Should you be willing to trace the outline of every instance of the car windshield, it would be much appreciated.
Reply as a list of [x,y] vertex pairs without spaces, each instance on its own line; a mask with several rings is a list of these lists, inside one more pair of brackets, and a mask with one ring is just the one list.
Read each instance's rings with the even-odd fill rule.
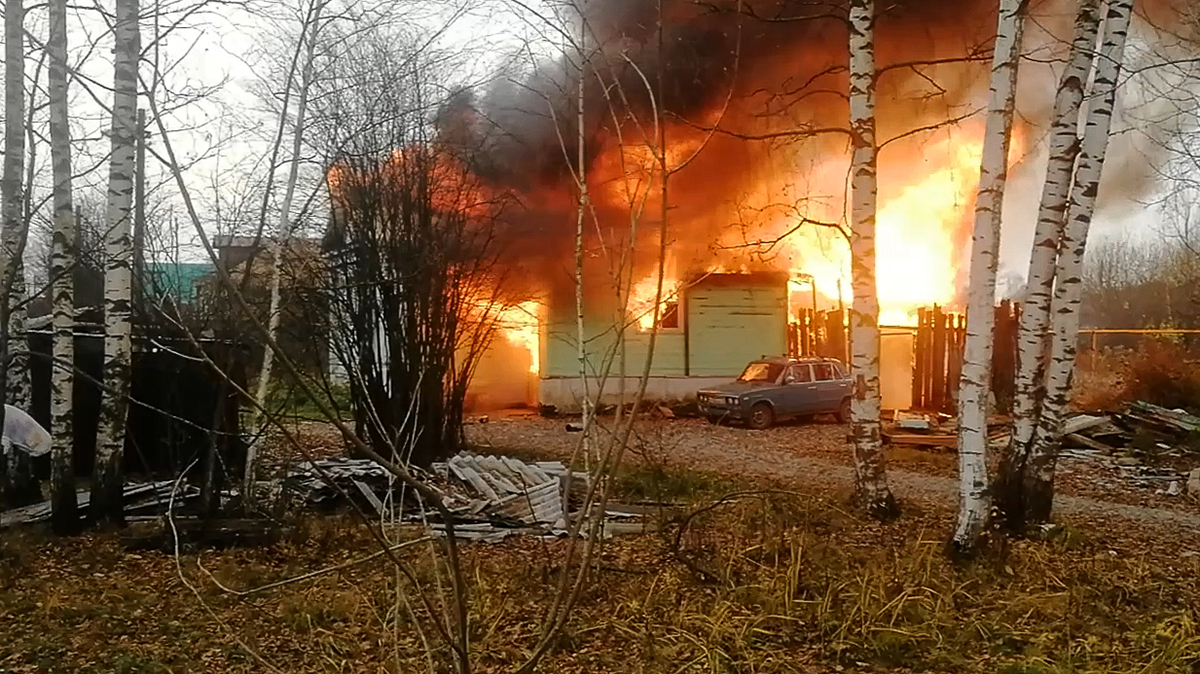
[[753,362],[748,365],[742,374],[738,377],[737,381],[742,382],[773,382],[777,380],[783,368],[783,364],[762,362]]

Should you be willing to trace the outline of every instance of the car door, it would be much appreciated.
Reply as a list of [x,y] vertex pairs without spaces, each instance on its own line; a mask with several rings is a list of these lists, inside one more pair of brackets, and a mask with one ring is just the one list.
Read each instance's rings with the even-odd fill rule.
[[813,377],[814,381],[816,413],[834,412],[838,410],[843,399],[850,394],[850,381],[844,378],[843,373],[837,363],[831,361],[813,364]]
[[815,387],[810,366],[804,362],[790,365],[784,375],[782,391],[782,396],[785,407],[785,415],[800,415],[814,413],[816,404]]

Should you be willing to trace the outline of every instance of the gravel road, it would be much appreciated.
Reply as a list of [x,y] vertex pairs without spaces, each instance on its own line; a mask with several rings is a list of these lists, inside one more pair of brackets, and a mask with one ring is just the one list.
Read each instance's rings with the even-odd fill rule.
[[[815,487],[846,489],[853,480],[846,426],[830,423],[782,425],[759,433],[736,427],[718,427],[693,419],[641,423],[631,447],[635,456],[649,454],[675,468],[692,468],[728,475],[759,476],[800,481]],[[572,452],[580,435],[566,431],[566,422],[532,416],[492,416],[487,423],[477,423],[467,426],[467,439],[480,448],[534,450],[565,457]],[[952,506],[957,497],[956,460],[954,454],[895,448],[889,459],[889,480],[901,500],[926,499]],[[1172,508],[1154,507],[1066,493],[1056,497],[1056,511],[1062,514],[1106,518],[1110,517],[1182,528],[1200,534],[1200,512],[1177,497]]]

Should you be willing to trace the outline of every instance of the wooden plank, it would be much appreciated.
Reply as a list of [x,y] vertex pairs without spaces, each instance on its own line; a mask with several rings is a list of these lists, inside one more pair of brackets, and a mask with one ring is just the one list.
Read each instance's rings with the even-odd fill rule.
[[945,316],[940,306],[934,304],[932,321],[933,339],[931,354],[931,392],[930,409],[942,411],[944,403],[945,382],[946,336]]
[[959,314],[953,317],[954,326],[952,331],[953,339],[953,348],[949,357],[950,371],[948,379],[948,403],[956,409],[956,405],[959,395],[961,380],[961,374],[965,352],[965,315]]
[[916,409],[924,409],[925,356],[924,329],[926,317],[926,311],[921,307],[918,311],[918,323],[914,339],[914,370],[912,386],[912,395],[911,408]]
[[890,444],[897,445],[909,445],[954,448],[957,442],[956,436],[950,435],[932,435],[910,434],[894,434],[884,432],[884,437]]
[[1078,433],[1068,433],[1063,437],[1067,440],[1076,445],[1091,449],[1097,450],[1109,453],[1115,452],[1115,448],[1104,443],[1092,439]]

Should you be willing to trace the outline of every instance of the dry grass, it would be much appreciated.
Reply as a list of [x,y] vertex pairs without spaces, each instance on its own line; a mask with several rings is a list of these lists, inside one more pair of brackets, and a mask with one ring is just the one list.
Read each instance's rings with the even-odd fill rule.
[[[1016,543],[989,561],[962,568],[947,561],[940,552],[950,513],[929,509],[888,527],[861,522],[824,495],[771,492],[739,498],[696,516],[682,532],[678,518],[660,535],[611,539],[603,548],[597,579],[586,593],[542,672],[808,672],[841,671],[1070,672],[1188,672],[1200,667],[1200,564],[1108,528],[1064,528],[1043,540]],[[189,580],[200,585],[211,615],[180,585],[170,556],[128,554],[109,538],[50,540],[32,534],[6,537],[0,545],[0,671],[59,672],[263,671],[236,643],[235,635],[285,672],[427,672],[416,632],[404,611],[396,612],[395,573],[384,563],[369,565],[242,599],[222,593],[198,571],[195,555],[182,559]],[[521,537],[496,546],[470,545],[465,563],[474,588],[471,609],[479,671],[508,671],[526,655],[551,596],[561,544]],[[373,550],[367,537],[343,522],[314,521],[301,539],[266,549],[204,553],[200,562],[225,584],[246,589],[360,556]],[[678,476],[657,487],[634,483],[631,493],[680,493],[687,487],[711,493],[732,486],[703,476]],[[410,554],[425,578],[431,567]],[[764,489],[770,486],[741,484],[734,488]]]

